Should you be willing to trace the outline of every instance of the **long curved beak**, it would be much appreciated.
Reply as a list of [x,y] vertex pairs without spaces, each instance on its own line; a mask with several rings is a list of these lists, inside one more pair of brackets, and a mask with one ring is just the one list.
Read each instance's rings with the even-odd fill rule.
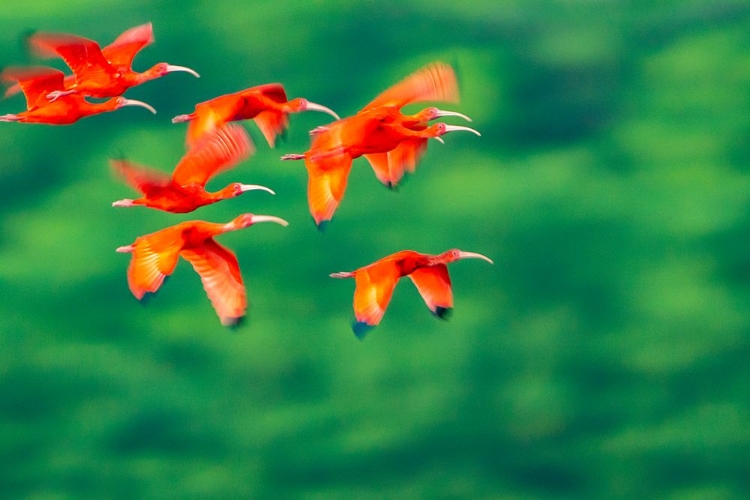
[[442,138],[442,137],[437,136],[432,138],[434,139],[441,143],[441,144],[445,144],[445,142]]
[[182,66],[167,64],[166,69],[166,73],[173,72],[186,72],[191,74],[197,78],[201,77],[198,73],[190,68]]
[[436,113],[436,117],[454,116],[459,117],[467,121],[471,122],[473,120],[467,116],[463,114],[462,113],[438,109]]
[[318,111],[326,113],[338,120],[340,119],[339,115],[329,108],[318,104],[307,101],[306,110]]
[[241,184],[240,185],[241,192],[243,192],[255,190],[263,190],[268,192],[273,195],[277,194],[271,189],[267,187],[259,185]]
[[154,114],[156,114],[156,110],[150,105],[144,102],[136,100],[130,99],[124,99],[122,106],[138,106],[146,108]]
[[274,222],[283,226],[288,226],[288,222],[281,218],[273,216],[265,215],[253,215],[252,218],[253,224],[261,222]]
[[481,136],[480,132],[472,128],[463,126],[453,125],[446,125],[446,132],[459,131],[465,131],[473,133],[477,135],[477,136]]
[[494,262],[489,258],[481,254],[472,252],[459,251],[459,259],[470,258],[482,259],[492,264],[494,264]]

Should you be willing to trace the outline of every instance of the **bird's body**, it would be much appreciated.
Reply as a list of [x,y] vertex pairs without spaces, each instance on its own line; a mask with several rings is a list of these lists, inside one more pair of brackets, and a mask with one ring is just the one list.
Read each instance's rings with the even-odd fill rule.
[[401,108],[410,103],[426,101],[441,101],[454,102],[458,100],[458,90],[454,72],[450,66],[439,62],[422,68],[386,90],[356,114],[317,128],[311,131],[312,139],[310,149],[303,154],[289,154],[281,157],[285,160],[295,160],[304,159],[308,173],[308,199],[310,211],[317,225],[330,220],[343,197],[352,161],[362,155],[367,159],[379,180],[388,187],[395,187],[401,180],[405,172],[413,172],[430,138],[437,138],[451,131],[464,130],[480,135],[472,128],[440,124],[428,128],[428,122],[442,116],[459,116],[468,120],[466,116],[459,113],[431,108],[427,108],[414,115],[402,114]]
[[200,277],[207,295],[223,325],[235,325],[244,317],[247,307],[247,296],[237,259],[234,253],[214,240],[214,237],[224,233],[248,227],[259,222],[275,222],[285,226],[288,222],[277,217],[248,214],[244,214],[225,224],[200,221],[187,221],[138,238],[130,245],[119,247],[117,252],[133,254],[127,273],[129,287],[134,296],[141,301],[147,293],[155,293],[161,286],[165,278],[173,272],[181,256],[191,264]]
[[196,105],[193,113],[180,115],[173,118],[172,123],[189,122],[186,138],[187,147],[191,147],[216,128],[230,121],[234,121],[254,119],[269,145],[273,148],[277,135],[284,133],[288,125],[288,114],[309,110],[325,112],[338,119],[338,115],[328,108],[301,98],[288,100],[284,87],[280,84],[272,83],[253,87],[237,92],[216,97]]
[[353,305],[356,320],[353,326],[354,333],[361,338],[369,328],[379,324],[391,299],[395,286],[400,278],[407,276],[412,280],[431,312],[442,319],[453,306],[453,297],[450,278],[448,274],[447,264],[463,258],[478,258],[493,263],[489,258],[480,254],[453,249],[437,255],[431,255],[409,250],[399,251],[355,271],[334,273],[329,276],[336,278],[355,278],[355,288]]
[[144,195],[134,200],[126,199],[114,202],[113,206],[127,207],[140,205],[175,213],[183,213],[192,211],[201,206],[237,196],[246,191],[260,189],[273,193],[273,191],[263,186],[234,183],[214,193],[206,191],[205,185],[214,175],[231,168],[250,155],[253,149],[249,137],[242,127],[234,125],[226,125],[211,133],[206,140],[188,151],[176,166],[171,176],[165,173],[136,165],[124,160],[111,160],[113,168],[127,183]]
[[[125,31],[111,44],[102,49],[98,43],[90,39],[71,34],[49,33],[34,33],[28,39],[29,45],[36,54],[42,57],[61,57],[74,73],[65,79],[65,88],[50,92],[49,99],[55,99],[73,93],[99,98],[120,96],[129,88],[163,76],[170,72],[179,71],[188,72],[198,77],[197,73],[189,68],[162,63],[157,64],[143,72],[137,72],[132,69],[133,59],[140,50],[154,41],[153,30],[150,22]],[[15,89],[9,89],[10,94]]]
[[110,112],[125,106],[134,105],[144,107],[154,113],[157,112],[149,105],[142,102],[121,97],[113,98],[101,103],[93,103],[86,100],[82,95],[74,94],[64,95],[54,101],[49,101],[47,97],[48,93],[64,89],[64,74],[57,69],[44,67],[29,67],[27,68],[7,68],[0,75],[0,79],[6,82],[18,82],[19,87],[24,93],[27,103],[27,110],[18,113],[0,116],[0,121],[16,121],[30,123],[41,123],[59,125],[65,125],[73,123],[84,117],[105,112]]

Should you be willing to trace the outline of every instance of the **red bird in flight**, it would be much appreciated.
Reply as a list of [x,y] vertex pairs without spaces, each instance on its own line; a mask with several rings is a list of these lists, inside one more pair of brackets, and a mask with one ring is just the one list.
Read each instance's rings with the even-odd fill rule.
[[288,114],[306,111],[317,111],[326,113],[339,120],[338,115],[330,109],[302,98],[288,99],[284,88],[279,82],[252,87],[238,92],[220,96],[196,105],[193,113],[174,116],[172,123],[189,122],[186,140],[187,147],[195,145],[205,134],[226,123],[232,121],[254,119],[270,146],[273,147],[278,134],[282,134],[288,128]]
[[247,296],[236,255],[231,251],[215,241],[214,237],[227,232],[245,228],[260,222],[274,222],[285,226],[289,225],[286,221],[275,216],[244,214],[225,224],[194,221],[183,222],[148,235],[138,237],[134,243],[116,248],[117,252],[133,254],[127,273],[129,287],[134,296],[140,300],[148,293],[156,293],[168,275],[172,275],[180,255],[191,264],[200,277],[204,288],[222,324],[226,326],[235,326],[245,316],[247,305]]
[[125,106],[138,106],[143,107],[155,114],[155,109],[149,105],[143,102],[122,97],[117,97],[101,103],[89,103],[81,94],[66,95],[59,99],[51,102],[47,98],[48,93],[63,89],[64,74],[57,69],[37,66],[25,68],[8,68],[0,73],[0,79],[6,82],[17,82],[25,96],[28,110],[13,114],[0,115],[0,122],[14,122],[41,123],[57,125],[64,125],[73,123],[84,117],[105,112],[113,111]]
[[336,278],[355,278],[355,288],[353,305],[356,319],[353,325],[353,331],[361,340],[369,329],[379,324],[391,299],[395,286],[401,277],[408,276],[415,285],[431,312],[439,318],[444,318],[453,305],[453,294],[447,264],[464,258],[477,258],[493,263],[491,259],[481,254],[453,249],[437,255],[430,255],[408,250],[400,251],[354,271],[333,273],[329,276]]
[[[42,57],[61,57],[74,73],[65,80],[65,88],[50,92],[48,98],[53,100],[68,94],[77,93],[87,96],[101,98],[120,96],[129,88],[177,71],[187,72],[198,78],[198,73],[189,68],[160,62],[144,72],[137,72],[132,69],[133,59],[141,49],[154,42],[152,23],[147,23],[125,31],[111,44],[102,49],[98,43],[86,38],[70,34],[48,33],[39,32],[31,35],[28,39],[29,45],[36,54]],[[14,93],[12,88],[5,94]]]
[[171,175],[152,169],[136,165],[124,160],[111,160],[112,167],[126,182],[144,195],[136,199],[124,199],[113,202],[111,206],[122,207],[143,206],[175,213],[190,212],[201,206],[238,196],[244,192],[252,190],[264,190],[275,195],[272,190],[264,186],[233,183],[214,193],[206,192],[205,185],[212,177],[221,172],[232,168],[252,153],[253,147],[246,131],[240,126],[231,124],[222,127],[210,134],[207,139],[188,151],[176,166]]
[[343,197],[353,159],[363,156],[369,161],[379,180],[389,187],[396,186],[406,172],[413,172],[426,147],[428,139],[433,138],[440,140],[440,136],[452,131],[467,131],[480,135],[477,131],[471,128],[440,123],[428,127],[428,122],[442,116],[456,116],[469,120],[465,115],[432,107],[413,115],[405,115],[399,110],[406,104],[423,101],[458,101],[458,93],[455,75],[451,67],[441,63],[434,63],[419,70],[385,91],[355,115],[315,129],[311,133],[313,137],[310,149],[303,154],[289,154],[282,156],[282,160],[304,160],[308,174],[308,201],[311,214],[319,228],[323,221],[330,220]]

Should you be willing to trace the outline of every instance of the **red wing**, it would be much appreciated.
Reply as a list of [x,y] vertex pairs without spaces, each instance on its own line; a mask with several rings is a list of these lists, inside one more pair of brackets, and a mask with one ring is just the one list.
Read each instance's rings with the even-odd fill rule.
[[124,160],[110,160],[110,163],[115,173],[123,179],[126,183],[139,192],[143,194],[147,194],[154,188],[161,188],[166,186],[171,182],[171,178],[168,174]]
[[427,147],[428,139],[410,139],[402,141],[395,149],[388,152],[388,165],[392,184],[395,185],[399,183],[405,172],[413,173],[419,160],[424,153]]
[[332,218],[339,204],[343,198],[352,164],[352,159],[348,154],[343,153],[317,160],[305,159],[305,164],[308,171],[308,201],[310,212],[317,225]]
[[16,82],[25,95],[28,109],[36,105],[41,106],[48,104],[47,94],[55,90],[64,90],[64,76],[63,72],[53,68],[40,66],[34,66],[25,68],[17,67],[11,67],[7,68],[0,73],[0,78],[5,82]]
[[257,125],[261,131],[270,147],[274,147],[277,135],[283,134],[289,123],[288,114],[284,112],[273,110],[266,110],[257,114],[254,119]]
[[389,158],[388,153],[375,153],[371,154],[365,154],[364,156],[370,164],[376,176],[380,182],[389,187],[395,184],[394,183],[389,170]]
[[173,226],[162,230],[136,239],[132,257],[128,270],[128,281],[131,292],[140,300],[147,292],[154,293],[159,289],[165,278],[173,272],[178,260],[179,253],[184,243],[182,235],[182,229],[177,226]]
[[172,178],[179,185],[197,184],[204,185],[212,177],[218,173],[232,168],[244,159],[248,158],[253,153],[254,148],[246,131],[239,125],[228,124],[219,128],[196,145],[188,150],[175,168]]
[[454,71],[451,66],[443,63],[433,63],[418,70],[405,78],[382,93],[366,106],[362,110],[383,106],[395,106],[400,108],[407,104],[416,102],[429,101],[458,102],[459,98],[458,87]]
[[89,74],[107,72],[110,68],[109,63],[102,54],[100,46],[95,41],[74,35],[47,33],[37,33],[30,36],[28,40],[31,47],[39,56],[46,58],[60,56],[75,74],[77,78],[81,78]]
[[260,94],[278,103],[286,103],[288,99],[283,85],[279,83],[270,83],[249,88],[240,92],[240,95],[254,93]]
[[237,259],[234,253],[209,238],[202,246],[182,251],[181,255],[190,262],[195,270],[199,275],[206,293],[223,325],[227,326],[237,324],[241,318],[245,315],[247,307],[247,298]]
[[122,33],[114,42],[102,49],[103,57],[112,64],[118,66],[125,66],[130,69],[134,57],[140,50],[154,42],[153,28],[151,23],[147,23],[142,25],[131,28]]
[[400,277],[396,266],[391,259],[377,262],[360,269],[355,272],[354,312],[356,320],[371,326],[378,325],[392,297],[393,291]]
[[441,316],[441,310],[449,309],[453,307],[453,297],[450,279],[446,264],[440,264],[433,266],[420,268],[409,274],[409,277],[415,285],[430,310],[435,314]]

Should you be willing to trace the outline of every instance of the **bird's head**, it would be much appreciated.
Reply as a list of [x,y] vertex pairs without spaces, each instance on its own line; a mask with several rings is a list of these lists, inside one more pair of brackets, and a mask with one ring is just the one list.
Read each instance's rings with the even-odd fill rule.
[[144,102],[132,99],[128,99],[121,96],[113,99],[114,109],[118,109],[125,106],[137,106],[146,108],[154,114],[156,114],[156,110],[148,104]]
[[481,259],[486,261],[492,264],[495,264],[491,259],[481,254],[472,252],[468,252],[457,249],[451,249],[437,256],[440,263],[448,263],[463,259],[470,258]]
[[264,222],[274,222],[283,226],[287,226],[288,222],[285,220],[278,217],[267,215],[258,215],[247,213],[239,216],[234,219],[229,223],[233,229],[247,228],[257,223]]
[[339,115],[329,108],[325,106],[315,103],[311,102],[304,98],[295,98],[288,102],[289,108],[294,112],[311,111],[315,111],[322,112],[328,114],[338,120],[340,119]]
[[169,73],[174,72],[185,72],[189,73],[198,79],[200,76],[196,71],[190,68],[182,66],[167,64],[169,63],[159,63],[154,66],[145,73],[148,73],[150,78],[156,78],[161,77]]
[[450,125],[443,123],[437,123],[430,127],[434,133],[434,137],[439,137],[453,131],[465,131],[473,133],[478,136],[482,135],[476,130],[472,128],[463,126],[454,125]]
[[461,113],[439,109],[435,107],[428,107],[419,112],[418,115],[422,120],[427,121],[431,121],[441,117],[452,116],[458,117],[470,122],[472,121],[469,117]]
[[232,198],[240,195],[245,192],[255,190],[263,190],[271,194],[275,195],[275,192],[269,188],[260,185],[256,185],[237,183],[232,183],[229,187],[229,194]]

